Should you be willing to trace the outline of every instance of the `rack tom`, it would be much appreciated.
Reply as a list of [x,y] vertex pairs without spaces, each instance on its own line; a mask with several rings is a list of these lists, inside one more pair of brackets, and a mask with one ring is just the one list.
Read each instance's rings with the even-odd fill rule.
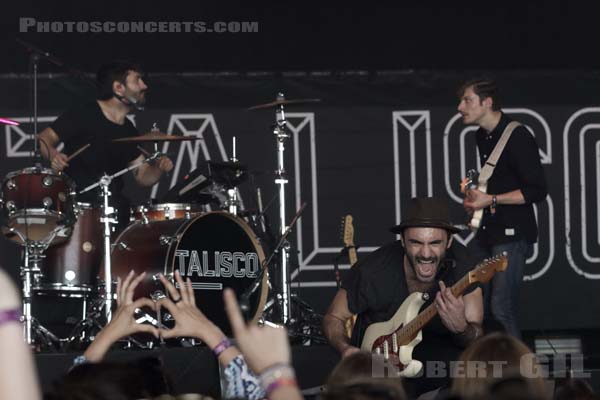
[[2,231],[8,239],[20,244],[30,241],[52,244],[63,241],[65,237],[57,236],[58,232],[72,225],[75,221],[73,196],[74,192],[74,186],[66,175],[42,167],[31,167],[9,173],[2,182],[1,197]]
[[159,204],[144,205],[136,207],[132,214],[131,221],[141,221],[144,223],[151,221],[157,221],[177,219],[188,219],[205,211],[201,205],[190,203],[161,203]]

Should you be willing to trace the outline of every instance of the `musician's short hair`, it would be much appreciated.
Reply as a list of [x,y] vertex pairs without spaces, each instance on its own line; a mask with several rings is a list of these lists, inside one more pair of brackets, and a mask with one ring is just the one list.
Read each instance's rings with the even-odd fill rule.
[[117,81],[125,84],[128,74],[132,71],[143,74],[141,67],[137,64],[133,62],[125,60],[115,60],[101,66],[98,70],[96,76],[96,83],[98,92],[97,97],[98,100],[108,100],[114,96],[113,89],[113,83]]
[[477,77],[469,80],[463,83],[458,90],[457,93],[458,98],[461,99],[467,89],[472,88],[474,93],[480,98],[480,102],[490,97],[492,100],[492,110],[497,111],[501,110],[501,104],[498,86],[494,79],[487,77]]

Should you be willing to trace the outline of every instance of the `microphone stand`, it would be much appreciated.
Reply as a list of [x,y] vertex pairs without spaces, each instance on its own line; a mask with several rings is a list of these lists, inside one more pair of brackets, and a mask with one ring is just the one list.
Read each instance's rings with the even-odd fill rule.
[[[252,283],[240,297],[240,308],[246,315],[250,310],[250,304],[249,306],[250,297],[259,287],[263,279],[264,275],[267,271],[269,266],[282,247],[287,241],[287,237],[305,209],[307,203],[304,202],[293,218],[290,224],[283,233],[268,259],[264,262],[260,272],[259,273]],[[281,321],[285,323],[286,321]]]
[[34,142],[33,159],[35,167],[41,168],[41,163],[42,159],[39,146],[39,140],[37,136],[38,132],[38,68],[40,59],[45,59],[51,63],[59,67],[65,67],[64,63],[59,60],[47,52],[21,39],[17,38],[16,41],[28,51],[29,55],[29,64],[31,75],[32,114],[33,124],[33,133],[32,137]]

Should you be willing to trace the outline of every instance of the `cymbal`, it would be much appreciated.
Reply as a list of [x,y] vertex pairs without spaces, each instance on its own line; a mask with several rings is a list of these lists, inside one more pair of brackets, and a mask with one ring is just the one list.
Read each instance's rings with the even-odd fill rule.
[[177,136],[161,133],[153,132],[142,135],[138,136],[121,138],[112,140],[112,142],[118,143],[141,142],[163,142],[180,141],[205,140],[202,138],[191,136]]
[[321,99],[289,99],[291,100],[286,99],[280,100],[279,99],[272,102],[253,106],[246,109],[248,111],[260,109],[271,108],[281,105],[301,104],[316,103],[321,102]]
[[213,168],[224,169],[237,170],[241,170],[245,171],[247,170],[247,166],[243,164],[242,164],[238,161],[232,162],[234,161],[214,161],[210,160],[206,162]]

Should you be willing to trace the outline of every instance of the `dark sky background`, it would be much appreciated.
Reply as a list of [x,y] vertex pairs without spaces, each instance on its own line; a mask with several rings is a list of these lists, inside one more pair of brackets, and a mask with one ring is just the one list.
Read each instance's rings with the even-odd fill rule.
[[[325,2],[321,5],[308,2],[277,2],[219,2],[213,1],[171,2],[126,1],[114,2],[65,1],[61,2],[23,0],[4,3],[0,23],[0,44],[3,54],[0,60],[0,73],[27,72],[27,53],[14,39],[21,38],[51,53],[71,66],[86,71],[94,71],[99,64],[108,59],[125,58],[137,60],[150,72],[344,70],[473,69],[596,68],[600,66],[600,54],[598,50],[597,9],[590,2],[564,1],[492,1],[442,2],[424,0],[417,2],[397,1],[393,7],[377,2]],[[28,17],[51,21],[124,21],[137,20],[172,21],[258,21],[259,33],[127,33],[19,33],[19,17]],[[40,72],[59,72],[55,67],[44,64]]]

